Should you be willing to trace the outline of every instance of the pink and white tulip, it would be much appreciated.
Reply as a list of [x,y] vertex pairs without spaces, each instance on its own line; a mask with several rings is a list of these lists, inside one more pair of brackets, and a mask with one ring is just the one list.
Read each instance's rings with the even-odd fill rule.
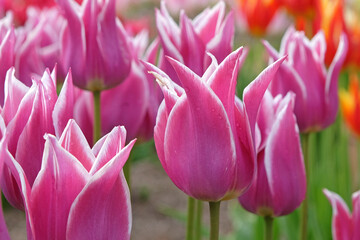
[[[32,185],[41,167],[41,160],[43,153],[44,145],[44,141],[43,137],[45,133],[61,133],[72,113],[73,103],[70,104],[71,98],[64,98],[70,95],[65,92],[72,92],[73,87],[70,73],[65,83],[59,98],[57,96],[55,84],[55,70],[51,74],[48,69],[44,73],[41,79],[33,79],[33,85],[29,88],[15,78],[13,67],[8,71],[5,83],[5,102],[0,117],[4,122],[5,128],[2,133],[1,147],[7,150],[2,152],[2,158],[13,157],[21,166],[26,174],[29,184]],[[23,203],[19,193],[18,185],[15,183],[10,171],[5,166],[0,184],[4,194],[9,202],[14,206],[21,209],[23,208]]]
[[328,70],[326,70],[324,60],[326,48],[326,44],[324,34],[320,32],[314,36],[312,40],[307,39],[304,32],[295,31],[292,27],[287,30],[284,36],[281,43],[280,51],[278,53],[268,42],[264,41],[264,44],[270,56],[270,60],[276,60],[287,54],[288,58],[280,68],[274,80],[271,84],[269,88],[271,92],[274,96],[278,94],[286,95],[290,90],[296,94],[295,108],[294,110],[298,123],[301,132],[308,132],[319,131],[327,127],[335,121],[338,108],[338,79],[341,68],[346,56],[348,44],[344,34],[342,36],[335,57]]
[[210,52],[220,63],[232,50],[234,34],[234,19],[232,11],[225,18],[225,2],[220,2],[211,9],[207,8],[193,20],[190,20],[183,11],[180,14],[180,26],[177,25],[168,12],[163,1],[160,10],[156,10],[156,24],[161,45],[163,51],[160,55],[159,66],[172,80],[179,84],[181,84],[175,72],[170,63],[166,60],[164,56],[168,56],[182,63],[191,69],[195,73],[200,76],[205,72],[211,61],[206,52]]
[[257,120],[257,124],[258,134],[256,134],[257,156],[257,161],[258,169],[256,178],[250,187],[239,199],[242,206],[247,210],[260,216],[275,217],[289,214],[297,208],[305,198],[306,188],[306,181],[305,170],[301,148],[298,128],[293,110],[295,95],[289,92],[284,98],[279,95],[274,98],[267,91],[261,103],[260,111]]
[[158,113],[154,136],[156,149],[160,160],[165,170],[175,185],[188,195],[197,199],[208,201],[219,201],[237,197],[245,191],[251,183],[256,172],[255,151],[255,122],[261,100],[270,81],[274,75],[282,60],[276,62],[259,75],[257,79],[244,90],[244,103],[235,97],[235,92],[238,70],[244,59],[243,49],[241,48],[226,57],[222,63],[218,66],[216,59],[212,56],[213,61],[202,77],[201,77],[181,63],[173,59],[168,58],[177,73],[183,88],[174,83],[164,72],[151,65],[147,65],[157,79],[164,93],[164,100],[160,106]]
[[332,234],[334,240],[354,240],[360,238],[360,231],[359,227],[360,221],[360,191],[353,193],[352,197],[352,201],[353,213],[350,212],[346,204],[342,198],[337,194],[326,189],[322,190],[330,202],[333,210],[332,225]]
[[[123,127],[117,127],[97,142],[91,150],[80,129],[73,120],[70,120],[59,140],[54,136],[47,133],[41,167],[32,186],[29,184],[27,176],[17,161],[10,155],[3,160],[12,173],[21,190],[21,195],[23,199],[26,214],[28,239],[130,239],[131,226],[132,222],[130,198],[129,190],[126,181],[122,172],[122,168],[126,161],[135,142],[135,139],[125,146],[126,132]],[[1,151],[7,151],[3,147]]]
[[66,73],[70,67],[72,69],[74,80],[74,85],[86,90],[99,91],[114,87],[123,81],[129,73],[131,65],[131,55],[128,43],[128,37],[115,13],[115,0],[85,0],[80,6],[73,0],[57,0],[67,22],[64,27],[61,37],[61,45],[60,54],[62,69]]

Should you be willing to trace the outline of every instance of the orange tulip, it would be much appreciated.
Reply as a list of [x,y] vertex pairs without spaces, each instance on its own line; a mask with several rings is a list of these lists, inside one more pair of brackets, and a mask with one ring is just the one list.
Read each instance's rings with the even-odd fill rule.
[[261,36],[265,34],[268,26],[275,15],[279,7],[278,0],[236,0],[239,6],[239,10],[243,15],[248,25],[248,29],[253,35],[257,36]]
[[351,130],[355,134],[360,137],[360,94],[359,81],[357,75],[353,74],[355,75],[351,75],[350,80],[349,87],[349,91],[341,90],[340,91],[339,95],[340,99],[341,111],[345,122]]
[[348,51],[344,66],[350,67],[360,68],[360,6],[356,6],[353,4],[347,3],[345,4],[344,0],[321,0],[318,15],[318,17],[315,21],[315,23],[317,30],[323,30],[326,38],[327,46],[328,46],[325,58],[325,63],[330,64],[335,54],[341,33],[341,32],[345,32],[347,36],[349,43],[349,48],[352,51]]

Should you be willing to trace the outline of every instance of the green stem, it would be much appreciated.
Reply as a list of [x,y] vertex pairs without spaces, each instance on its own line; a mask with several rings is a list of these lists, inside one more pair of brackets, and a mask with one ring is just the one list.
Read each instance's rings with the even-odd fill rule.
[[273,217],[269,216],[265,216],[264,218],[265,224],[265,240],[272,240],[273,238],[273,219],[274,221]]
[[187,225],[186,240],[193,240],[194,229],[194,225],[195,207],[195,199],[191,197],[189,197],[188,200],[188,210],[187,221]]
[[195,225],[195,231],[194,235],[196,240],[200,240],[201,239],[202,227],[202,218],[203,206],[203,202],[200,200],[196,200],[196,208]]
[[94,116],[93,135],[93,143],[95,144],[101,137],[101,121],[100,102],[100,97],[101,91],[93,91],[94,107]]
[[[305,198],[302,205],[302,209],[301,228],[301,233],[300,240],[306,240],[307,238],[307,234],[308,214],[308,202],[309,198],[308,195],[309,189],[307,189],[306,197]],[[310,178],[309,159],[309,133],[307,133],[302,135],[302,144],[303,152],[305,167],[306,174],[307,186],[310,186],[309,182]]]
[[220,205],[220,201],[218,202],[209,202],[210,212],[210,240],[218,240],[219,238],[219,221]]

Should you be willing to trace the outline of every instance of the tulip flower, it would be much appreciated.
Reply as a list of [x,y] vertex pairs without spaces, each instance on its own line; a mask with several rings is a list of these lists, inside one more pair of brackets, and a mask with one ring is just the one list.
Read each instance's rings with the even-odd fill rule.
[[[15,61],[14,66],[16,70],[15,76],[28,86],[31,86],[33,77],[40,78],[46,68],[52,68],[59,61],[60,40],[59,42],[61,29],[65,22],[64,18],[61,15],[57,7],[40,10],[31,8],[28,12],[28,18],[25,25],[16,29]],[[61,79],[64,80],[65,76]]]
[[165,170],[175,185],[188,195],[197,199],[215,202],[239,196],[251,184],[255,171],[253,134],[255,130],[255,122],[259,104],[267,86],[282,61],[281,60],[270,66],[250,85],[244,90],[244,104],[239,100],[235,101],[235,92],[236,80],[239,67],[244,59],[242,47],[231,54],[218,66],[215,57],[202,78],[184,65],[174,59],[168,58],[177,73],[183,88],[174,83],[165,73],[153,66],[148,65],[162,88],[165,98],[159,108],[154,136],[155,144],[159,158]]
[[[132,220],[129,190],[122,172],[122,168],[127,159],[136,140],[133,140],[125,147],[126,132],[123,127],[116,127],[110,133],[99,140],[91,150],[80,129],[73,120],[70,120],[59,140],[55,136],[47,134],[42,160],[41,169],[37,175],[34,184],[30,186],[27,176],[19,164],[5,148],[1,148],[5,163],[11,171],[15,180],[21,187],[21,195],[24,201],[27,224],[27,231],[28,239],[130,239],[131,224]],[[7,144],[4,140],[1,144]]]
[[26,22],[27,18],[27,9],[30,7],[46,8],[55,5],[55,4],[54,0],[19,0],[15,1],[11,0],[2,0],[1,4],[2,10],[3,11],[12,11],[14,15],[15,21],[18,25],[22,25]]
[[342,110],[342,114],[347,125],[352,131],[354,133],[358,136],[360,136],[360,95],[359,93],[360,89],[359,85],[359,81],[356,75],[352,75],[350,79],[349,87],[349,91],[342,90],[341,89],[339,93],[341,110]]
[[74,79],[74,85],[94,92],[114,87],[123,81],[129,73],[131,64],[131,58],[127,35],[115,13],[115,0],[102,0],[104,1],[90,0],[84,1],[80,6],[73,0],[57,0],[67,22],[62,32],[60,54],[62,69],[66,73],[71,66]]
[[265,0],[238,0],[239,11],[242,17],[243,16],[246,21],[248,29],[252,34],[256,36],[260,36],[265,34],[268,27],[274,17],[278,11],[279,7],[278,1],[274,0],[269,0],[271,1]]
[[324,189],[323,191],[326,196],[330,202],[332,206],[333,211],[332,224],[332,235],[334,240],[342,240],[349,239],[347,240],[356,239],[360,239],[360,230],[358,227],[360,223],[360,191],[353,193],[352,197],[352,201],[353,213],[351,214],[346,204],[343,200],[339,195],[328,190]]
[[[44,141],[43,137],[45,133],[49,133],[62,132],[68,119],[71,118],[72,109],[73,105],[69,102],[72,98],[64,98],[69,96],[68,92],[72,92],[71,73],[65,82],[59,98],[57,96],[54,77],[55,71],[51,74],[48,69],[44,73],[41,79],[34,79],[33,85],[29,88],[15,78],[13,67],[8,71],[5,83],[5,101],[4,106],[1,112],[1,117],[4,121],[6,127],[3,131],[3,136],[2,141],[7,142],[6,147],[8,152],[22,167],[27,177],[29,184],[32,185],[41,167],[41,160],[43,153],[44,145]],[[14,206],[20,209],[23,209],[23,203],[19,193],[18,185],[14,181],[12,176],[8,168],[4,168],[2,177],[0,182],[1,188],[8,201]]]
[[360,23],[360,19],[359,14],[357,8],[359,7],[355,5],[355,1],[354,3],[346,2],[346,3],[342,0],[331,1],[327,0],[321,0],[320,3],[321,3],[317,14],[318,18],[315,21],[317,26],[316,30],[320,31],[320,30],[324,31],[325,36],[327,44],[327,49],[325,57],[325,63],[330,64],[331,60],[335,54],[337,45],[340,39],[339,38],[341,32],[345,32],[347,36],[349,44],[349,49],[353,49],[350,51],[348,51],[346,59],[344,65],[348,67],[353,67],[358,68],[360,65],[360,56],[359,52],[360,46],[360,33],[358,27]]
[[224,19],[225,6],[224,2],[220,2],[211,9],[206,9],[201,13],[192,21],[182,11],[180,15],[180,25],[179,27],[170,16],[167,10],[164,2],[162,2],[160,10],[156,10],[156,24],[163,53],[160,54],[159,67],[174,81],[178,84],[181,84],[170,63],[169,64],[163,56],[169,56],[189,67],[192,71],[201,76],[205,71],[210,63],[210,59],[205,52],[210,52],[220,63],[232,51],[232,47],[234,34],[234,25],[233,14],[229,13]]
[[288,56],[287,60],[281,66],[274,80],[269,87],[272,94],[275,95],[280,94],[284,95],[291,90],[296,94],[295,106],[294,110],[301,133],[312,132],[322,130],[334,122],[337,113],[338,105],[337,89],[339,72],[345,59],[348,45],[344,35],[343,34],[336,54],[330,66],[328,71],[326,71],[324,60],[326,45],[324,36],[322,32],[317,33],[311,41],[305,37],[303,32],[298,32],[289,27],[282,40],[280,51],[278,53],[267,41],[263,42],[270,56],[271,60],[276,60],[280,57],[286,55]]
[[264,217],[276,217],[289,214],[297,208],[305,198],[306,188],[306,183],[305,170],[300,143],[299,132],[293,110],[295,95],[289,92],[283,99],[279,94],[274,99],[268,91],[263,98],[257,122],[259,132],[257,140],[257,165],[258,167],[257,176],[250,187],[239,199],[240,203],[246,210]]

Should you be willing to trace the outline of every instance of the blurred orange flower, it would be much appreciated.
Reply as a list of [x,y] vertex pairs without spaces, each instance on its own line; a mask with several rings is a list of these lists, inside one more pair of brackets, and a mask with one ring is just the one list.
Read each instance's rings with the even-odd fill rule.
[[346,124],[350,128],[353,133],[359,137],[360,137],[360,93],[359,82],[358,78],[356,74],[354,74],[350,76],[349,90],[350,91],[340,90],[339,95],[340,99],[341,111]]
[[338,44],[341,32],[345,32],[349,42],[349,50],[344,65],[347,67],[360,68],[360,7],[355,4],[356,1],[352,2],[344,2],[344,0],[320,0],[320,5],[317,19],[315,21],[316,30],[323,30],[325,35],[326,41],[328,46],[325,58],[325,63],[330,64],[335,54]]
[[277,0],[237,0],[238,5],[240,13],[242,14],[245,19],[247,23],[248,29],[251,33],[256,36],[260,36],[265,35],[268,26],[275,15],[279,7],[279,4]]
[[283,6],[288,10],[288,12],[295,16],[301,16],[307,18],[313,18],[313,17],[315,14],[316,10],[316,6],[317,0],[277,0],[282,3],[280,4]]

